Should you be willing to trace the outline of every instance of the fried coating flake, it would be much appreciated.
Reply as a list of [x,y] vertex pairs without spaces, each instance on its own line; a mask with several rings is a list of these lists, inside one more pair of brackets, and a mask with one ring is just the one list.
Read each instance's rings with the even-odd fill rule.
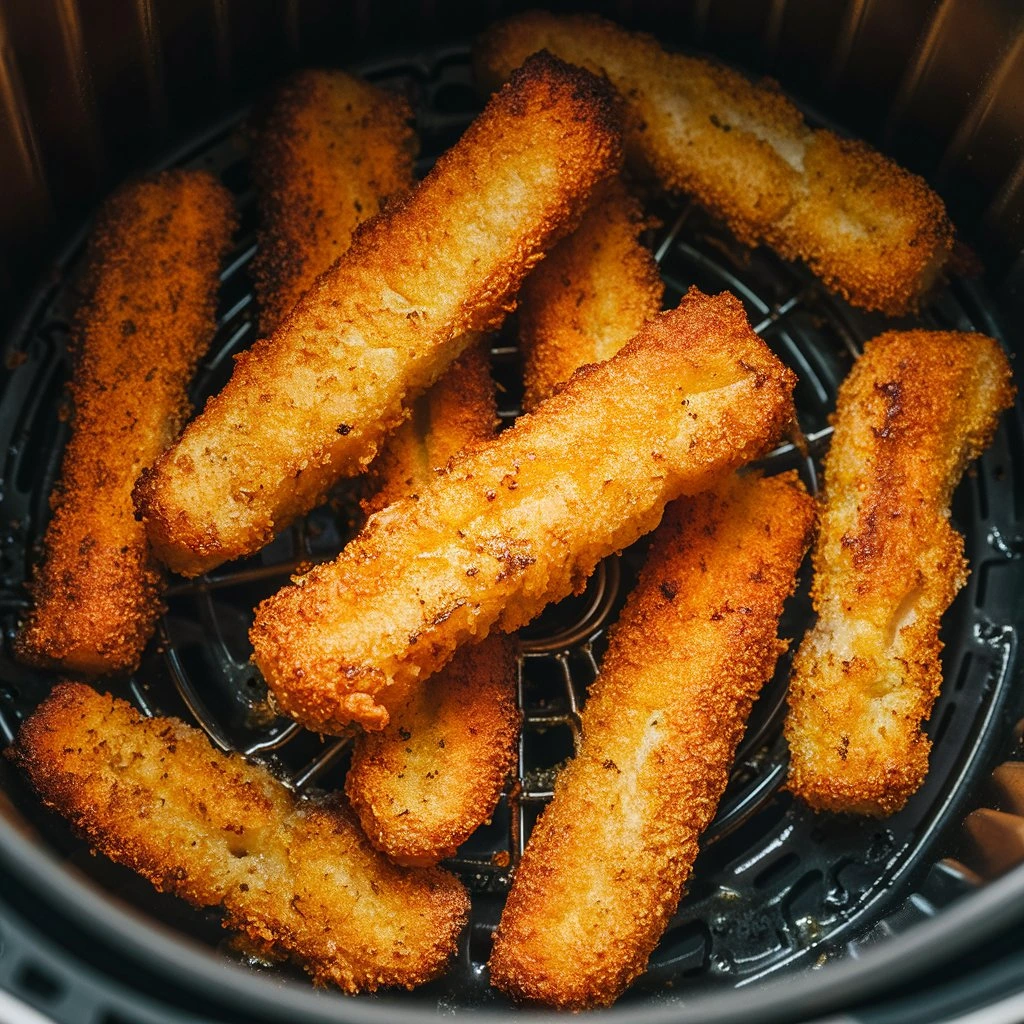
[[22,727],[13,754],[46,804],[64,816],[97,851],[145,876],[160,891],[171,892],[197,906],[222,906],[225,927],[239,932],[251,950],[271,958],[295,960],[320,984],[333,983],[348,992],[371,991],[384,986],[412,987],[441,975],[450,960],[468,913],[468,897],[459,880],[441,869],[400,869],[370,847],[346,808],[338,801],[298,800],[264,768],[214,750],[203,733],[173,718],[142,718],[128,702],[100,695],[83,684],[61,683]]
[[603,665],[582,714],[582,747],[556,781],[554,798],[533,829],[498,928],[490,961],[491,982],[515,998],[576,1010],[611,1004],[642,971],[676,908],[697,853],[699,837],[714,817],[753,703],[787,643],[776,638],[779,617],[812,534],[815,505],[793,473],[778,477],[735,476],[715,491],[673,503],[655,536],[641,576],[611,634]]
[[[517,671],[513,639],[497,634],[457,651],[451,662],[425,685],[390,709],[387,728],[356,737],[345,790],[370,841],[398,863],[425,866],[451,855],[492,814],[513,764],[520,720],[515,694]],[[484,344],[470,348],[432,389],[418,400],[412,418],[389,438],[373,469],[379,492],[365,505],[371,513],[407,495],[415,498],[466,445],[493,435],[497,419],[495,395]]]
[[898,810],[923,782],[931,743],[921,730],[941,687],[939,620],[968,576],[962,539],[949,522],[951,495],[965,468],[990,442],[1000,414],[1013,400],[1010,365],[997,342],[977,333],[912,331],[887,333],[870,342],[839,391],[832,444],[825,463],[825,492],[812,593],[818,619],[795,658],[785,730],[791,752],[789,788],[817,809],[883,816]]
[[620,179],[616,179],[585,215],[578,229],[561,242],[525,281],[520,297],[519,338],[524,360],[524,409],[531,412],[581,365],[609,359],[661,309],[664,287],[652,254],[638,239],[646,225],[640,205],[626,190]]
[[480,640],[495,628],[509,632],[530,621],[547,605],[583,588],[598,561],[656,527],[667,501],[706,489],[738,466],[766,451],[791,419],[794,377],[752,332],[739,301],[726,293],[711,298],[692,289],[676,310],[657,316],[609,362],[580,368],[563,389],[494,440],[468,449],[418,500],[404,499],[377,513],[334,562],[317,567],[260,605],[250,634],[256,662],[282,710],[317,731],[338,732],[352,719],[374,731],[389,720],[383,697],[392,702],[444,666],[460,644]]
[[379,212],[385,199],[412,187],[416,139],[411,127],[412,112],[405,98],[387,92],[343,71],[305,69],[294,74],[278,88],[257,124],[253,142],[253,170],[262,221],[256,254],[251,266],[260,307],[260,330],[265,336],[273,332],[317,278],[348,249],[358,226]]
[[596,77],[544,54],[525,64],[418,186],[360,229],[349,251],[315,283],[277,330],[238,358],[232,378],[137,487],[136,500],[155,551],[173,570],[194,576],[227,560],[258,550],[289,522],[318,503],[342,475],[360,473],[372,460],[384,435],[408,415],[404,405],[436,380],[473,338],[501,320],[524,276],[559,238],[574,227],[593,189],[618,170],[621,134],[609,88]]
[[952,249],[953,230],[940,198],[919,178],[861,142],[843,139],[828,131],[809,129],[795,105],[769,79],[756,84],[735,70],[702,59],[666,52],[652,36],[631,32],[593,15],[557,16],[535,10],[493,25],[476,44],[474,58],[478,79],[489,88],[503,81],[530,54],[543,48],[568,61],[607,75],[622,96],[626,112],[626,142],[631,162],[670,189],[690,194],[726,222],[738,239],[748,245],[767,244],[786,259],[803,259],[823,282],[855,305],[895,315],[913,309],[935,280]]
[[33,665],[93,675],[135,668],[161,610],[162,576],[132,507],[132,489],[142,469],[152,463],[177,434],[189,410],[186,390],[197,364],[213,337],[219,266],[231,240],[236,221],[231,196],[210,174],[196,171],[171,171],[123,187],[102,206],[88,244],[84,299],[72,324],[74,367],[70,390],[73,407],[72,434],[64,453],[59,483],[50,499],[54,513],[44,537],[44,556],[30,584],[34,604],[15,642],[17,658]]

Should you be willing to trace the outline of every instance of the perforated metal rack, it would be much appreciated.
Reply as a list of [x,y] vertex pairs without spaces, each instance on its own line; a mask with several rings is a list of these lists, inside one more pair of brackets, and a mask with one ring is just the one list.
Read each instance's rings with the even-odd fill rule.
[[[945,687],[929,726],[934,748],[929,780],[903,811],[882,823],[815,816],[782,791],[787,761],[781,731],[789,658],[785,657],[754,711],[717,818],[705,837],[688,894],[651,961],[651,968],[626,999],[685,999],[692,993],[740,985],[800,966],[857,954],[866,945],[936,912],[972,886],[969,876],[941,858],[976,785],[1008,749],[1011,724],[1024,714],[1024,696],[1010,687],[1023,613],[1013,598],[1024,551],[1024,449],[1020,419],[1009,421],[956,496],[953,513],[975,572],[946,619]],[[335,556],[357,519],[357,485],[350,485],[256,556],[170,587],[168,612],[138,674],[110,685],[148,714],[177,714],[200,725],[217,747],[266,760],[298,793],[339,787],[345,770],[348,740],[323,740],[274,715],[249,657],[247,634],[252,608],[302,566]],[[454,971],[423,994],[443,1007],[493,1003],[485,972],[490,940],[510,878],[537,815],[551,796],[554,775],[578,739],[580,709],[600,663],[605,631],[631,587],[646,546],[642,543],[601,565],[583,595],[559,604],[521,634],[519,699],[524,721],[516,774],[493,817],[449,862],[473,891],[473,914]],[[812,276],[762,250],[746,251],[696,207],[654,198],[650,205],[661,221],[650,237],[673,306],[692,283],[711,293],[728,288],[742,299],[755,330],[800,376],[796,397],[801,434],[763,460],[767,473],[795,467],[815,492],[837,387],[868,338],[894,323],[853,310],[821,288]],[[0,501],[0,610],[6,641],[0,664],[0,733],[7,741],[53,681],[12,661],[9,643],[26,603],[23,585],[47,518],[47,498],[58,470],[67,428],[57,413],[68,372],[66,341],[81,246],[75,244],[16,331],[7,355],[10,376],[0,401],[3,492]],[[238,244],[224,271],[217,337],[192,389],[197,405],[225,382],[233,354],[255,340],[254,299],[246,268],[254,250],[255,213],[244,134],[237,116],[168,162],[214,169],[235,194],[243,219]],[[368,77],[410,95],[422,143],[421,171],[459,135],[477,109],[465,47],[439,47],[419,56],[365,66]],[[124,898],[210,944],[221,943],[215,915],[190,911],[151,892],[128,872],[88,858],[57,822],[38,816],[45,836],[77,865]],[[915,319],[898,323],[1002,333],[980,284],[956,280]],[[521,388],[513,322],[491,347],[504,421],[516,417]],[[797,641],[810,617],[805,571],[802,589],[786,609],[781,632]]]

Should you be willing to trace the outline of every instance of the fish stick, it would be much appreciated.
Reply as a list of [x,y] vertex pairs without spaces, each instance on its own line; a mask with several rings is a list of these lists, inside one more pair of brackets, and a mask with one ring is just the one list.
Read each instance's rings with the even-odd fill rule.
[[[514,761],[520,718],[515,696],[517,672],[514,641],[497,633],[477,644],[460,648],[450,662],[424,686],[389,710],[389,724],[383,731],[359,734],[344,788],[370,842],[398,863],[425,866],[451,855],[492,814]],[[371,512],[429,487],[439,470],[472,441],[492,437],[497,418],[493,381],[490,376],[486,349],[479,345],[468,350],[433,388],[418,400],[412,418],[390,437],[375,465],[378,494],[366,504]]]
[[664,187],[689,194],[726,222],[738,239],[746,245],[766,244],[788,260],[804,260],[822,281],[853,304],[895,315],[914,309],[937,278],[951,251],[954,233],[941,199],[923,181],[865,144],[807,126],[800,111],[770,80],[756,83],[732,69],[702,59],[666,52],[652,36],[631,32],[593,15],[561,16],[531,11],[495,25],[480,38],[473,54],[478,79],[489,88],[501,82],[530,54],[543,48],[565,60],[607,75],[622,97],[626,112],[626,146],[631,163],[657,178]]
[[791,751],[788,788],[817,809],[879,816],[896,812],[921,785],[927,771],[930,742],[921,730],[941,687],[939,621],[968,576],[962,539],[949,522],[951,495],[965,468],[991,441],[1000,413],[1013,402],[1010,367],[997,341],[975,333],[911,331],[886,333],[870,342],[839,391],[832,444],[825,463],[825,491],[812,594],[818,621],[802,643],[794,663],[785,731]]
[[370,468],[370,483],[373,493],[361,505],[368,516],[407,496],[417,496],[433,482],[451,458],[473,443],[493,436],[498,420],[494,381],[491,377],[487,342],[478,342],[469,347],[452,365],[442,378],[414,404],[412,415],[386,441],[378,457]]
[[[413,136],[408,126],[412,113],[404,101],[343,72],[302,71],[279,92],[257,135],[255,173],[264,220],[254,271],[261,308],[261,329],[270,334],[322,271],[347,249],[357,224],[380,211],[382,197],[407,189],[412,183]],[[400,706],[387,731],[356,738],[346,790],[370,841],[399,863],[429,865],[449,854],[492,813],[512,762],[519,719],[514,697],[515,663],[509,640],[498,636],[467,650],[442,672],[423,699]],[[414,406],[413,414],[386,442],[370,470],[379,489],[367,506],[371,510],[414,491],[469,442],[492,434],[496,421],[494,391],[484,347],[472,346]]]
[[388,703],[389,722],[385,730],[359,734],[346,780],[346,793],[369,840],[398,864],[425,867],[451,856],[492,814],[515,762],[520,715],[515,696],[517,666],[513,639],[496,633],[475,644],[460,648],[446,666],[398,704]]
[[664,287],[652,254],[638,239],[646,225],[639,204],[626,190],[620,179],[616,179],[602,198],[596,200],[575,232],[562,241],[525,281],[520,297],[519,339],[524,361],[524,409],[531,412],[580,366],[609,358],[639,331],[643,324],[661,310]]
[[416,137],[411,128],[412,111],[404,98],[387,92],[341,70],[306,70],[297,72],[278,88],[267,110],[261,115],[253,139],[253,170],[262,222],[251,270],[260,307],[260,329],[264,336],[273,332],[317,278],[348,249],[358,226],[379,212],[386,197],[408,190],[412,185]]
[[98,852],[146,877],[160,892],[171,892],[198,907],[222,906],[225,927],[239,933],[248,949],[272,959],[292,959],[321,984],[332,983],[351,993],[387,986],[415,987],[440,975],[449,963],[468,913],[468,896],[458,879],[441,869],[400,869],[371,847],[340,800],[298,800],[263,767],[213,749],[203,733],[173,718],[144,718],[127,702],[98,694],[83,684],[61,683],[22,727],[13,754],[46,804],[65,817]]
[[593,75],[540,54],[520,70],[418,186],[361,228],[351,248],[318,280],[274,333],[240,356],[229,382],[139,484],[135,501],[157,555],[177,572],[194,576],[225,561],[258,550],[293,519],[316,505],[340,476],[359,473],[371,462],[383,437],[408,415],[403,405],[432,384],[478,333],[499,323],[523,277],[553,243],[574,227],[593,189],[618,170],[621,134],[608,86]]
[[676,908],[698,851],[698,840],[716,813],[751,707],[787,643],[777,638],[778,621],[811,537],[815,507],[794,473],[779,477],[735,476],[715,491],[673,503],[654,539],[641,576],[610,636],[608,649],[582,715],[582,742],[578,753],[556,780],[554,798],[533,829],[496,933],[490,964],[491,983],[516,998],[574,1010],[611,1004],[642,971]]
[[162,575],[134,513],[131,491],[141,471],[155,460],[177,434],[189,410],[187,388],[199,360],[213,338],[219,266],[231,240],[236,219],[230,194],[206,172],[172,171],[122,187],[101,207],[86,256],[85,298],[73,321],[72,433],[63,456],[60,480],[50,499],[53,513],[44,538],[44,554],[29,586],[34,604],[15,642],[16,657],[27,663],[91,676],[136,668],[162,608]]
[[668,500],[700,491],[767,449],[791,420],[794,376],[752,332],[738,300],[726,293],[712,298],[692,289],[676,310],[657,316],[610,361],[580,369],[563,389],[494,440],[469,449],[416,501],[406,498],[377,513],[334,562],[315,568],[259,605],[250,635],[256,662],[281,710],[319,732],[337,732],[353,720],[374,731],[389,722],[381,693],[391,702],[443,667],[461,643],[481,640],[494,628],[510,632],[533,619],[548,604],[582,589],[598,562],[656,527]]

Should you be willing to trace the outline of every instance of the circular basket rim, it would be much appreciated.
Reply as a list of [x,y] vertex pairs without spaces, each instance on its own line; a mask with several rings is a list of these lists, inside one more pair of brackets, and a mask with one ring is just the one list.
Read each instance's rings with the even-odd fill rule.
[[[437,1019],[435,1007],[417,1007],[387,994],[368,1001],[315,990],[289,979],[262,977],[129,908],[90,881],[73,873],[53,854],[15,827],[0,831],[0,865],[66,917],[84,931],[156,972],[170,976],[180,985],[219,1006],[225,1004],[264,1016],[276,1013],[293,1024],[325,1024],[344,1021],[353,1024],[423,1024]],[[1024,919],[1024,867],[1023,863],[930,918],[848,960],[754,986],[696,997],[688,1005],[620,1006],[602,1012],[609,1019],[647,1024],[692,1021],[714,1024],[755,1019],[768,1022],[797,1012],[803,1017],[858,1002],[936,965],[936,947],[941,946],[943,959],[947,961],[992,934]],[[509,1009],[468,1011],[482,1024],[493,1024],[509,1018]],[[530,1019],[542,1022],[564,1020],[558,1013],[530,1010]]]

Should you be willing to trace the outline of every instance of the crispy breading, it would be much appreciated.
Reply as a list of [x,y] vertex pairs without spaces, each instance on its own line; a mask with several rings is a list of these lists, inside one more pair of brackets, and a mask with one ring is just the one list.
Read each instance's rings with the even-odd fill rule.
[[651,252],[638,240],[646,225],[640,205],[626,190],[620,179],[616,179],[602,196],[595,200],[575,232],[562,241],[525,281],[520,297],[519,339],[524,361],[524,409],[531,412],[581,365],[609,359],[661,309],[664,287]]
[[453,854],[481,824],[490,819],[515,760],[515,744],[519,733],[520,715],[515,698],[516,672],[515,645],[511,638],[495,633],[477,644],[461,647],[449,663],[404,700],[388,707],[390,720],[383,731],[360,733],[346,781],[347,794],[370,841],[399,864],[430,866]]
[[253,173],[262,221],[251,269],[260,306],[260,330],[265,336],[271,334],[315,280],[349,248],[356,227],[380,211],[384,199],[412,187],[416,138],[411,126],[412,112],[406,100],[343,71],[306,69],[297,72],[276,89],[268,107],[260,113],[253,139]]
[[[498,633],[463,649],[428,683],[389,709],[390,721],[385,729],[356,737],[345,790],[370,841],[398,863],[425,866],[451,855],[492,814],[514,761],[520,718],[515,696],[517,673],[514,641]],[[414,497],[431,485],[440,470],[469,443],[492,436],[497,420],[494,383],[490,375],[487,347],[481,343],[468,350],[435,386],[418,400],[412,418],[388,439],[373,468],[379,491],[364,507],[371,513],[407,495]]]
[[735,476],[717,490],[673,503],[655,537],[638,583],[610,635],[608,650],[583,712],[581,748],[556,781],[554,798],[533,829],[495,936],[490,965],[491,983],[517,998],[575,1010],[612,1003],[643,969],[675,910],[697,854],[698,839],[714,817],[753,703],[788,643],[777,638],[778,620],[813,532],[814,504],[794,473],[779,477]]
[[939,619],[967,578],[962,539],[949,522],[951,495],[967,464],[989,444],[1002,411],[1012,403],[1011,370],[998,342],[974,333],[912,331],[887,333],[870,342],[839,391],[832,444],[825,463],[825,489],[812,595],[818,619],[795,658],[786,730],[791,752],[789,788],[815,808],[874,815],[894,813],[918,788],[926,775],[930,743],[920,726],[930,714],[941,684]]
[[231,239],[236,219],[230,194],[205,171],[171,171],[122,187],[101,206],[86,255],[85,298],[73,321],[72,433],[63,457],[60,479],[50,500],[54,512],[45,535],[43,560],[36,568],[30,588],[34,604],[14,646],[18,659],[32,664],[92,675],[135,668],[162,608],[162,575],[149,549],[143,526],[135,520],[131,494],[138,476],[176,436],[189,410],[186,390],[199,360],[214,335],[219,266]]
[[557,394],[495,439],[472,447],[415,500],[402,500],[377,513],[334,562],[315,568],[260,605],[250,634],[256,662],[282,710],[317,731],[337,732],[354,719],[370,729],[384,728],[389,718],[385,705],[443,667],[460,644],[482,639],[494,628],[510,632],[534,618],[548,604],[582,589],[598,562],[656,527],[669,500],[706,489],[722,476],[765,451],[791,420],[794,377],[752,332],[738,300],[727,294],[707,298],[693,288],[676,310],[657,316],[610,361],[581,368]]
[[628,32],[613,23],[592,15],[559,16],[531,11],[490,27],[478,42],[473,55],[478,79],[489,88],[501,83],[529,55],[543,48],[570,62],[606,74],[622,96],[626,113],[626,140],[630,161],[669,188],[690,194],[725,221],[738,238],[749,246],[765,242],[786,259],[804,259],[821,280],[856,305],[895,315],[914,308],[935,280],[952,249],[953,230],[942,202],[923,180],[862,143],[843,139],[828,130],[811,130],[794,104],[769,79],[756,84],[735,70],[704,60],[665,51],[651,35]]
[[453,456],[472,443],[492,436],[498,421],[494,382],[490,373],[488,344],[485,340],[473,343],[433,387],[415,402],[411,416],[385,442],[379,455],[370,468],[370,481],[375,492],[363,502],[363,511],[369,515],[404,497],[417,495],[431,484]]
[[361,472],[371,461],[384,435],[408,415],[403,405],[435,381],[472,340],[472,334],[500,323],[523,277],[553,244],[576,225],[592,189],[616,171],[620,157],[620,130],[608,86],[593,75],[540,54],[519,71],[419,185],[360,228],[350,250],[318,280],[271,337],[260,341],[238,358],[231,380],[140,483],[135,496],[156,553],[174,570],[193,576],[232,558],[258,550],[293,519],[317,504],[340,476]]
[[334,983],[349,993],[391,986],[412,987],[437,977],[446,969],[468,915],[469,900],[461,883],[445,870],[399,868],[371,848],[341,800],[298,800],[264,768],[214,750],[203,733],[173,718],[144,718],[128,702],[101,695],[82,684],[61,683],[21,728],[13,755],[46,804],[65,817],[99,852],[145,876],[159,891],[171,892],[197,906],[221,906],[225,927],[241,933],[248,948],[268,957],[295,960],[319,983]]

